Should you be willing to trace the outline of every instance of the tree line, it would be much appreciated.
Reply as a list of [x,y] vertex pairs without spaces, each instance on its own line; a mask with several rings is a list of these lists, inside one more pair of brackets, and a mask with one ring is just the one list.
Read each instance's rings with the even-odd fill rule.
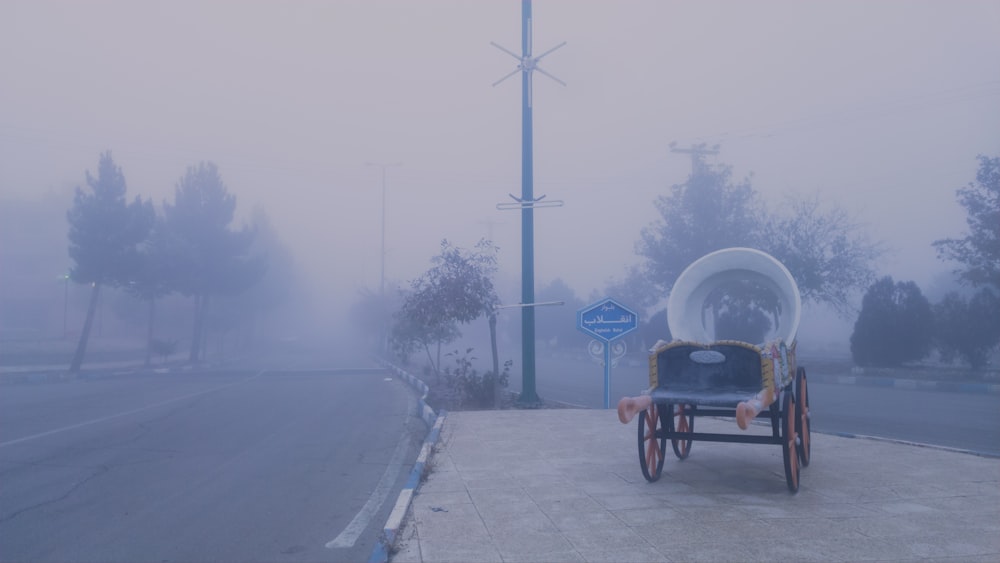
[[913,281],[893,281],[891,276],[883,277],[867,289],[851,338],[851,353],[856,364],[863,366],[896,366],[923,359],[936,349],[942,361],[949,363],[959,359],[975,370],[986,367],[990,355],[1000,344],[1000,157],[981,156],[975,181],[957,190],[958,201],[966,211],[967,232],[963,237],[938,240],[933,243],[940,258],[960,265],[954,272],[969,289],[965,294],[955,291],[948,292],[940,302],[932,305]]
[[[960,264],[959,279],[978,291],[971,298],[952,291],[939,304],[921,303],[917,285],[876,276],[876,266],[886,250],[880,242],[873,240],[855,218],[842,208],[826,205],[815,197],[790,197],[776,205],[765,203],[748,178],[733,180],[731,167],[696,161],[686,183],[673,186],[653,202],[661,217],[643,229],[634,250],[642,260],[621,280],[611,280],[603,292],[653,315],[630,337],[639,345],[670,338],[665,321],[665,300],[676,279],[689,264],[712,251],[735,246],[757,248],[774,256],[793,273],[804,301],[825,304],[844,317],[857,319],[851,339],[852,354],[859,365],[893,365],[925,357],[933,346],[947,362],[958,359],[980,368],[1000,339],[1000,158],[979,157],[977,180],[958,190],[958,202],[966,209],[969,231],[965,237],[934,242],[940,258]],[[381,317],[396,356],[403,359],[421,349],[433,370],[440,370],[440,348],[460,338],[460,326],[479,318],[489,319],[495,332],[495,305],[499,302],[492,284],[498,250],[485,240],[474,250],[458,249],[445,240],[429,271],[412,281],[392,305],[382,304],[382,309],[395,311],[391,318]],[[775,302],[757,287],[735,287],[713,305],[717,330],[729,331],[723,337],[755,342],[771,327]],[[560,300],[568,304],[560,313],[538,313],[537,338],[554,342],[582,342],[575,330],[575,311],[584,305],[559,278],[538,292],[539,301]],[[855,307],[857,295],[864,293],[860,313]],[[379,296],[368,294],[371,308]],[[498,372],[494,349],[493,373]]]
[[203,162],[190,166],[176,184],[173,201],[163,201],[161,214],[157,212],[152,202],[137,196],[129,202],[127,195],[127,181],[108,150],[100,155],[96,176],[86,171],[86,186],[75,188],[73,204],[67,213],[71,281],[91,287],[86,317],[70,367],[70,372],[78,372],[83,364],[101,290],[106,287],[119,288],[148,304],[147,365],[153,352],[155,307],[157,300],[174,293],[193,299],[195,305],[189,359],[195,363],[203,358],[206,320],[210,304],[219,297],[239,295],[259,282],[268,270],[268,256],[254,247],[257,228],[246,225],[234,227],[236,197],[229,192],[214,163]]

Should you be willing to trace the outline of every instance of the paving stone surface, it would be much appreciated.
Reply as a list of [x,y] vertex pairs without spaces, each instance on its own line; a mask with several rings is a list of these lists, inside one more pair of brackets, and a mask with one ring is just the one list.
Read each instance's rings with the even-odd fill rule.
[[[569,409],[449,412],[431,461],[432,471],[414,498],[390,560],[397,563],[411,562],[794,561],[1000,561],[1000,459],[896,442],[812,434],[812,464],[801,470],[800,491],[793,495],[787,490],[780,445],[694,442],[689,459],[677,461],[668,444],[662,477],[650,484],[639,470],[637,424],[621,425],[614,411]],[[740,433],[733,420],[698,418],[696,431]],[[770,427],[754,426],[746,432],[770,434]]]

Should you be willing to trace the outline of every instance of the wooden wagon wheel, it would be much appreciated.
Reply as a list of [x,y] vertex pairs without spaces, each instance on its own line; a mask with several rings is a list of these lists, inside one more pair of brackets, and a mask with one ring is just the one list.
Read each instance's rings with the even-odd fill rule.
[[[669,422],[669,431],[684,432],[693,432],[694,415],[693,408],[682,403],[672,406],[672,416]],[[674,452],[678,459],[683,460],[687,458],[690,453],[692,442],[690,439],[671,439],[671,444]]]
[[805,368],[799,367],[796,373],[796,379],[795,390],[797,399],[795,419],[797,424],[796,429],[798,436],[796,447],[801,467],[808,467],[811,457],[810,423],[809,400]]
[[666,439],[662,433],[663,425],[661,413],[661,409],[656,403],[652,403],[648,408],[641,412],[638,418],[638,449],[640,465],[643,475],[647,481],[654,482],[660,477],[664,461]]
[[796,403],[791,388],[786,388],[782,393],[781,434],[781,442],[786,480],[789,491],[793,493],[797,492],[799,485],[799,470],[798,455],[796,449]]

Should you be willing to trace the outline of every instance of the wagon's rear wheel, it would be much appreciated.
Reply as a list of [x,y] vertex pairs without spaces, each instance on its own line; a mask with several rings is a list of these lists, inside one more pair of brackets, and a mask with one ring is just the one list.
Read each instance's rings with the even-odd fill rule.
[[810,437],[809,402],[806,373],[803,367],[797,368],[795,390],[797,400],[795,404],[796,406],[796,429],[798,436],[796,447],[801,467],[808,467],[811,457]]
[[648,408],[640,412],[638,419],[638,448],[640,465],[643,475],[648,482],[655,482],[661,475],[664,459],[666,438],[662,436],[663,425],[661,413],[661,408],[656,403],[652,403]]
[[786,480],[789,491],[793,493],[797,492],[799,485],[799,470],[798,455],[796,449],[796,402],[791,389],[787,388],[782,394],[781,433],[781,442]]
[[[693,432],[694,414],[693,407],[683,404],[671,405],[672,415],[669,424],[669,430],[679,432]],[[671,439],[671,444],[674,452],[678,459],[683,460],[687,458],[690,452],[692,440],[688,439]]]

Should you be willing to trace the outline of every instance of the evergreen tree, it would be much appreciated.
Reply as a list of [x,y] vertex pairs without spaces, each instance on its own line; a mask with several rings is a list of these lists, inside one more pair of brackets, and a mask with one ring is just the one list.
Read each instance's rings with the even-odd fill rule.
[[148,310],[147,319],[147,336],[145,360],[144,365],[149,366],[153,355],[156,303],[158,299],[165,297],[174,291],[171,274],[175,265],[171,263],[172,253],[168,247],[171,239],[166,235],[162,216],[156,216],[149,237],[138,249],[136,268],[132,273],[128,282],[122,287],[134,297],[147,303]]
[[170,255],[169,260],[172,265],[171,283],[181,294],[194,298],[195,312],[189,361],[196,362],[202,358],[205,322],[211,297],[240,294],[257,282],[267,269],[264,257],[251,255],[250,250],[255,233],[248,225],[235,230],[231,228],[236,208],[236,197],[228,191],[214,163],[204,162],[189,167],[177,184],[173,203],[164,202],[164,225],[168,241],[165,245]]
[[969,299],[965,299],[957,292],[949,292],[942,300],[933,307],[935,327],[935,341],[942,360],[948,363],[960,358],[974,369],[980,369],[986,366],[989,353],[1000,344],[1000,297],[987,288],[983,288]]
[[251,348],[259,351],[262,338],[275,336],[277,331],[283,330],[278,319],[278,312],[289,305],[293,294],[301,296],[302,290],[294,258],[290,249],[280,238],[264,212],[258,209],[254,213],[252,227],[255,233],[249,254],[266,259],[267,268],[259,280],[241,294],[217,298],[207,319],[207,326],[214,334],[235,331],[238,338],[236,345],[244,350]]
[[91,285],[91,294],[84,326],[69,370],[74,373],[78,372],[83,362],[102,286],[127,286],[140,269],[140,248],[147,240],[155,218],[151,202],[143,202],[138,196],[131,204],[126,201],[127,184],[120,167],[115,163],[109,150],[100,156],[96,178],[86,171],[87,190],[76,187],[73,206],[67,213],[69,225],[69,255],[73,262],[70,272],[71,279],[77,283]]
[[895,282],[887,275],[874,283],[863,296],[862,307],[850,338],[851,351],[854,362],[861,366],[889,367],[901,365],[906,362],[919,360],[927,356],[931,349],[933,334],[933,319],[930,304],[914,282]]

